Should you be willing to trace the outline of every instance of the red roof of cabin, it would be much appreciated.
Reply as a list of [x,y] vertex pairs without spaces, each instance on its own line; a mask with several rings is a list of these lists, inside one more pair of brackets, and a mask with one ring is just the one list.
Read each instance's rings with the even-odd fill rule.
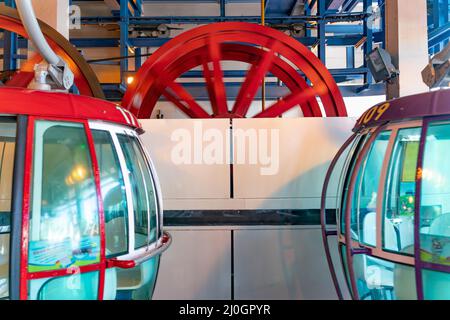
[[137,118],[128,111],[113,103],[95,98],[85,96],[56,92],[39,91],[27,89],[4,87],[0,87],[0,114],[6,115],[30,115],[48,117],[69,118],[92,120],[98,120],[128,126],[137,129],[142,127]]

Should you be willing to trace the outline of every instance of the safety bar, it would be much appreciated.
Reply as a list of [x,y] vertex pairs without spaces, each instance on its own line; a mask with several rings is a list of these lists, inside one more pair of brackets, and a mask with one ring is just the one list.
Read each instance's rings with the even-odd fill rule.
[[343,145],[338,151],[330,164],[324,181],[321,198],[320,219],[321,222],[322,238],[327,261],[330,271],[333,283],[339,300],[343,300],[343,296],[338,282],[336,273],[331,256],[328,240],[328,237],[337,235],[337,231],[333,230],[327,230],[326,225],[327,224],[326,217],[326,198],[328,186],[332,173],[339,159],[348,146],[352,143],[356,136],[356,134],[354,134],[348,138]]
[[106,261],[106,267],[111,268],[115,267],[123,269],[128,269],[133,268],[143,263],[160,254],[166,250],[171,245],[172,239],[171,235],[165,231],[158,246],[150,250],[144,252],[135,256],[128,260],[120,260],[116,258],[108,259]]

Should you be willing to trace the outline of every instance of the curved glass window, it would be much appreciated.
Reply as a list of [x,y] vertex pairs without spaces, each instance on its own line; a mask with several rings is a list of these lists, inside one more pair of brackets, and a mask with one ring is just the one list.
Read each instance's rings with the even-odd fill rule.
[[99,222],[97,195],[88,144],[83,124],[76,123],[45,121],[35,121],[35,138],[32,174],[31,205],[29,227],[29,261],[28,268],[29,272],[33,272],[62,269],[74,266],[80,266],[98,263],[100,259],[100,245]]
[[364,161],[361,166],[355,183],[355,187],[352,199],[351,218],[351,225],[352,237],[367,245],[376,246],[376,224],[377,198],[381,172],[383,163],[390,137],[392,131],[384,131],[379,133],[372,145]]
[[128,211],[125,187],[119,160],[114,145],[111,135],[108,131],[98,130],[92,130],[92,134],[95,146],[97,161],[99,166],[101,186],[101,191],[103,202],[105,220],[106,254],[107,257],[117,256],[122,254],[126,254],[128,250]]
[[[132,189],[135,224],[135,232],[134,237],[136,249],[145,246],[150,243],[156,241],[156,213],[157,211],[156,196],[149,168],[137,138],[129,135],[118,134],[117,136],[125,157],[127,169],[128,170]],[[149,222],[149,215],[150,217],[150,225]]]
[[415,271],[413,267],[362,254],[353,256],[353,265],[355,273],[355,279],[357,286],[360,300],[404,300],[417,299],[415,281]]
[[424,269],[422,272],[423,289],[424,293],[424,299],[429,300],[450,300],[450,273],[447,273],[436,271]]
[[450,123],[430,123],[427,133],[425,144],[422,173],[420,223],[420,234],[421,258],[423,261],[450,266],[450,166],[445,164],[450,157]]
[[98,297],[98,292],[99,272],[90,272],[88,273],[75,273],[71,275],[53,278],[41,279],[33,280],[33,285],[30,286],[29,299],[46,300],[96,300]]
[[[345,177],[341,180],[343,180],[342,195],[340,202],[341,203],[339,212],[340,226],[340,233],[345,235],[345,210],[346,206],[345,204],[348,194],[350,180],[354,170],[355,161],[357,156],[367,140],[371,136],[369,134],[358,137],[348,155],[345,166],[343,172],[344,170]],[[353,219],[353,217],[350,218]]]
[[386,180],[385,197],[384,218],[382,222],[383,228],[383,248],[390,251],[399,252],[410,255],[414,255],[414,218],[416,178],[418,153],[421,133],[421,127],[411,128],[400,129],[397,134],[391,157]]

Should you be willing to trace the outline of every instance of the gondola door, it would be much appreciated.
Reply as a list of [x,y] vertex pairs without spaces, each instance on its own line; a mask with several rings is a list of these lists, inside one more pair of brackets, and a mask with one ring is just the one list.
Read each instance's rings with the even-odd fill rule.
[[30,117],[27,136],[22,232],[21,275],[20,299],[69,299],[73,300],[92,299],[103,299],[105,268],[103,206],[100,191],[100,182],[94,145],[87,121]]
[[107,265],[105,286],[104,293],[105,299],[131,299],[146,300],[151,298],[159,263],[159,255],[152,255],[158,244],[158,236],[160,232],[159,221],[160,206],[157,199],[157,192],[153,174],[143,148],[134,130],[121,126],[92,121],[90,126],[96,151],[101,183],[101,190],[104,208],[106,261]]

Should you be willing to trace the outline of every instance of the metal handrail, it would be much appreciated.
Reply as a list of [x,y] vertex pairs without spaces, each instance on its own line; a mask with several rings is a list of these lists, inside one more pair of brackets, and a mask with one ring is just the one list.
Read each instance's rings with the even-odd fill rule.
[[115,258],[107,259],[106,263],[106,267],[109,268],[118,267],[116,268],[128,269],[133,268],[143,263],[164,252],[171,245],[172,239],[171,235],[167,232],[164,232],[163,236],[159,239],[155,248],[147,250],[142,253],[136,254],[130,258],[126,260],[122,260]]

